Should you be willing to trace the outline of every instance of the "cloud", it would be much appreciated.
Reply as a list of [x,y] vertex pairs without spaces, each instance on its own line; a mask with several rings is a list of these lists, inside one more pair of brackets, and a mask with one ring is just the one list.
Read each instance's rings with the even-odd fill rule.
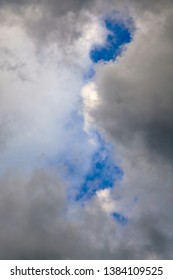
[[38,169],[29,177],[24,176],[20,173],[17,174],[7,173],[5,178],[0,183],[0,191],[1,197],[0,210],[0,227],[1,225],[0,240],[1,247],[0,256],[1,259],[86,259],[111,258],[114,254],[111,248],[114,234],[116,232],[114,223],[101,209],[98,203],[90,203],[87,208],[82,208],[78,205],[69,209],[66,192],[66,188],[64,184],[57,175],[57,170],[44,170]]
[[30,5],[36,6],[38,5],[47,7],[49,9],[54,13],[57,15],[61,15],[70,11],[78,12],[76,11],[80,10],[79,11],[83,8],[88,6],[89,3],[91,3],[91,0],[82,1],[76,0],[66,0],[66,2],[51,0],[48,4],[47,2],[43,0],[39,1],[19,0],[11,0],[7,1],[1,0],[0,3],[1,5],[8,6],[13,5],[13,9],[16,4],[17,7],[24,6],[32,6]]
[[117,63],[108,63],[105,65],[100,64],[96,68],[96,73],[95,86],[97,90],[98,105],[94,108],[90,110],[90,115],[98,126],[106,133],[108,138],[115,142],[116,150],[122,155],[122,168],[124,173],[124,177],[120,185],[122,191],[115,189],[113,194],[120,197],[117,203],[123,212],[128,213],[130,225],[124,239],[132,245],[132,255],[136,257],[148,258],[172,258],[171,234],[173,225],[172,214],[172,175],[173,163],[172,159],[173,143],[172,106],[173,108],[172,89],[172,75],[173,69],[172,52],[173,48],[172,33],[173,22],[172,21],[172,14],[173,8],[169,0],[165,6],[161,0],[158,6],[153,4],[143,7],[139,7],[146,10],[142,16],[138,11],[139,5],[132,6],[134,11],[137,6],[135,13],[135,19],[136,29],[133,40],[127,47],[123,55],[117,59]]
[[[34,167],[36,161],[41,157],[45,159],[55,157],[67,149],[72,144],[70,138],[73,135],[77,140],[79,150],[81,145],[85,146],[80,139],[84,138],[81,125],[76,126],[72,123],[70,127],[66,127],[74,111],[80,112],[80,92],[84,82],[82,74],[83,69],[89,65],[89,59],[87,55],[89,46],[95,39],[95,32],[97,32],[97,24],[96,20],[91,31],[85,30],[83,36],[72,45],[68,58],[64,53],[65,45],[63,50],[57,45],[38,47],[18,22],[13,25],[6,24],[0,28],[1,46],[1,54],[0,64],[1,80],[0,85],[1,89],[0,102],[1,113],[0,114],[1,136],[0,135],[1,143],[0,149],[3,162],[2,170],[10,166],[22,168],[28,166]],[[76,62],[75,53],[78,53],[79,60]],[[83,46],[82,51],[78,48]],[[86,147],[82,149],[87,151]]]
[[114,137],[129,144],[133,141],[136,136],[141,137],[152,153],[155,151],[165,156],[169,157],[172,146],[172,90],[171,74],[172,72],[172,42],[171,38],[172,22],[171,12],[167,9],[160,15],[146,15],[144,29],[140,28],[136,31],[133,42],[128,46],[128,50],[124,54],[124,56],[120,57],[117,64],[108,64],[104,67],[98,67],[97,76],[97,84],[99,93],[102,103],[98,109],[97,113],[99,122],[103,122],[103,125],[110,133]]
[[[69,207],[68,196],[75,181],[71,176],[71,183],[66,175],[69,163],[80,165],[80,175],[84,173],[88,166],[95,147],[84,129],[81,120],[72,116],[80,116],[81,104],[80,92],[83,85],[83,70],[90,64],[88,54],[89,47],[96,40],[102,40],[102,28],[98,26],[98,20],[94,17],[90,17],[91,21],[84,26],[82,35],[79,39],[73,40],[72,46],[64,45],[63,50],[60,46],[60,37],[57,37],[57,41],[51,39],[49,44],[40,45],[41,39],[35,40],[32,27],[24,26],[27,22],[26,18],[27,8],[23,16],[12,7],[12,10],[3,8],[1,11],[3,15],[11,16],[10,20],[4,21],[0,29],[1,42],[0,47],[2,52],[0,64],[1,81],[0,108],[1,141],[0,146],[1,163],[0,182],[1,209],[0,224],[3,228],[0,234],[0,259],[21,259],[36,258],[40,259],[87,258],[97,258],[104,250],[105,242],[101,242],[103,247],[99,250],[101,241],[97,242],[98,228],[94,225],[101,227],[100,220],[105,219],[105,232],[108,221],[102,210],[90,212],[87,210],[82,213],[78,223],[75,220],[82,208],[75,206]],[[104,240],[106,233],[102,233],[100,238]],[[86,231],[91,221],[91,230]],[[69,211],[75,212],[75,219]],[[76,53],[79,57],[76,62]],[[49,27],[46,32],[48,35]]]

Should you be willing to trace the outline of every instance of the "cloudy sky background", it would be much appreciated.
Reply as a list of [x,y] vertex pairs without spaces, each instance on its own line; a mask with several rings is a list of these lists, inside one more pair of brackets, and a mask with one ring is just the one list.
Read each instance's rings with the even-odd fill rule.
[[58,1],[0,0],[0,191],[0,259],[173,259],[173,89],[172,78],[173,68],[173,4],[171,0],[111,0],[107,1],[97,0],[70,0]]

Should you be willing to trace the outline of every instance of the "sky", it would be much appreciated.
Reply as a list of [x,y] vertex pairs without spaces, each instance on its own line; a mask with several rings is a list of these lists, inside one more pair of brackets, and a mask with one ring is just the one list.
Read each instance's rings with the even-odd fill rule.
[[0,230],[0,259],[173,259],[173,95],[172,75],[173,71],[173,4],[171,0],[120,0],[87,0],[83,1],[73,0],[56,1],[32,0],[0,0]]

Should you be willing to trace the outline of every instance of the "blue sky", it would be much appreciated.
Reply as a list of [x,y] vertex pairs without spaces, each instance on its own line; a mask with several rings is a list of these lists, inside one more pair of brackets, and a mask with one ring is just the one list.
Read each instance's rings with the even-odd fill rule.
[[97,63],[103,61],[103,62],[107,62],[112,60],[114,61],[118,55],[120,55],[122,50],[122,46],[130,42],[132,38],[131,36],[132,36],[129,29],[128,28],[124,23],[112,18],[113,17],[108,17],[104,19],[103,23],[104,27],[107,31],[106,41],[105,41],[103,45],[94,45],[90,51],[90,57],[93,63]]
[[[118,166],[114,160],[114,147],[106,141],[99,131],[91,129],[90,135],[82,131],[84,123],[83,117],[75,113],[71,117],[67,127],[69,130],[73,126],[77,126],[79,130],[84,142],[89,142],[91,135],[95,142],[97,148],[89,155],[87,159],[84,158],[83,166],[84,165],[88,166],[85,170],[81,170],[82,163],[73,160],[73,158],[69,152],[68,158],[62,156],[67,171],[66,176],[69,178],[75,192],[70,193],[70,199],[74,199],[80,203],[89,199],[95,196],[96,192],[101,190],[114,188],[117,182],[123,179],[123,170]],[[112,17],[107,17],[102,21],[100,22],[106,30],[107,34],[105,42],[101,45],[93,45],[89,53],[92,64],[91,64],[89,69],[86,69],[84,76],[84,80],[86,83],[95,76],[94,64],[101,62],[108,62],[117,58],[117,56],[121,54],[123,45],[130,42],[132,36],[128,28],[124,23],[117,20]],[[112,216],[116,222],[122,225],[127,224],[127,217],[116,211]]]
[[[106,188],[111,188],[116,185],[116,181],[121,180],[123,176],[123,171],[115,163],[112,155],[113,149],[110,144],[105,141],[99,132],[95,131],[95,137],[98,142],[98,149],[93,155],[91,161],[91,165],[90,169],[86,175],[80,187],[80,190],[76,198],[78,200],[85,198],[92,197],[98,190],[102,190]],[[107,32],[106,41],[101,45],[95,45],[91,47],[90,54],[90,58],[93,64],[90,68],[85,75],[85,79],[88,80],[94,76],[95,72],[93,67],[95,63],[104,62],[108,62],[117,58],[121,53],[123,45],[129,43],[132,39],[132,35],[126,24],[110,16],[105,18],[102,23]]]
[[119,223],[119,224],[124,226],[125,225],[128,223],[128,218],[124,215],[118,212],[114,212],[113,211],[112,216],[117,223]]
[[77,201],[90,198],[94,195],[95,195],[97,191],[107,189],[114,187],[117,181],[121,180],[123,176],[123,172],[120,167],[117,166],[114,161],[113,154],[113,149],[110,144],[106,143],[102,136],[96,130],[95,132],[95,139],[97,142],[97,149],[93,155],[92,155],[90,168],[83,179],[83,180],[76,198]]
[[[69,196],[70,200],[75,200],[79,202],[90,199],[91,197],[95,195],[97,191],[106,189],[113,188],[118,181],[122,179],[123,175],[123,171],[114,161],[114,149],[112,145],[106,141],[99,131],[91,129],[89,133],[87,133],[83,130],[84,122],[83,116],[79,113],[75,112],[71,114],[69,120],[66,125],[66,132],[69,140],[67,144],[66,149],[62,152],[61,156],[59,155],[55,161],[55,158],[49,161],[49,165],[63,168],[63,176],[70,182],[69,189]],[[81,140],[76,144],[70,139],[76,139],[77,138]],[[81,145],[79,146],[79,142],[81,142]]]

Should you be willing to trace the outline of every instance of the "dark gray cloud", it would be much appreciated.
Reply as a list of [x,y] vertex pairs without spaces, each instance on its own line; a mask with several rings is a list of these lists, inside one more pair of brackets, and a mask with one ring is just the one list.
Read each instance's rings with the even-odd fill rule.
[[30,179],[18,173],[16,174],[8,173],[5,179],[0,181],[0,192],[1,196],[0,205],[0,224],[1,228],[0,237],[0,259],[142,259],[168,259],[173,257],[172,242],[171,220],[165,217],[157,216],[147,211],[141,215],[140,209],[125,228],[119,227],[100,207],[96,200],[90,201],[87,208],[82,208],[78,205],[74,207],[69,211],[66,193],[66,188],[57,175],[57,171],[35,170]]
[[172,124],[173,114],[172,109],[173,105],[172,90],[173,92],[172,79],[173,61],[172,57],[173,42],[171,37],[173,26],[171,13],[167,9],[166,12],[149,18],[144,31],[138,30],[134,36],[134,40],[129,46],[127,51],[122,58],[119,58],[117,64],[110,64],[104,67],[99,67],[98,72],[97,81],[99,96],[102,104],[94,111],[94,116],[97,120],[110,134],[115,139],[123,142],[128,145],[141,136],[141,139],[149,149],[150,153],[156,152],[167,158],[172,158],[173,144],[173,122]]
[[59,1],[53,0],[48,1],[50,2],[43,0],[38,0],[34,1],[26,0],[11,0],[7,1],[5,0],[1,0],[0,3],[1,5],[6,6],[12,5],[13,7],[16,6],[20,8],[22,6],[32,6],[40,5],[40,6],[44,5],[46,7],[44,8],[50,9],[51,12],[56,14],[57,15],[61,15],[70,11],[75,12],[79,11],[83,8],[89,6],[87,5],[93,2],[90,0],[83,1],[79,0],[67,0],[63,2],[64,1],[57,0]]
[[[159,216],[155,217],[147,214],[143,215],[142,220],[140,215],[131,221],[127,227],[121,228],[102,210],[95,200],[89,202],[88,207],[73,206],[69,212],[65,186],[58,177],[56,170],[35,170],[30,178],[19,173],[14,174],[8,173],[4,179],[0,183],[0,227],[1,225],[0,240],[1,247],[0,254],[0,259],[113,259],[172,258],[172,238],[169,225],[169,221],[165,219],[163,223]],[[160,227],[161,225],[166,227]]]
[[70,214],[67,205],[66,190],[65,186],[57,176],[55,171],[35,170],[30,179],[20,174],[14,174],[8,173],[5,179],[0,181],[0,191],[1,197],[0,202],[0,224],[1,228],[0,237],[0,259],[67,259],[108,258],[111,256],[110,243],[110,234],[107,238],[107,231],[111,233],[115,233],[115,225],[108,220],[103,212],[95,204],[95,209],[93,212],[78,208]]
[[18,11],[22,8],[34,8],[39,7],[43,8],[46,13],[47,10],[50,14],[58,16],[62,16],[67,13],[72,12],[77,13],[84,9],[88,11],[91,10],[97,13],[101,11],[106,12],[109,10],[116,10],[123,9],[136,10],[138,13],[148,11],[156,13],[161,11],[163,8],[172,6],[171,0],[159,0],[157,1],[153,0],[149,1],[149,0],[144,1],[130,0],[131,1],[125,0],[120,1],[118,0],[110,0],[105,3],[101,0],[72,0],[60,1],[52,0],[48,1],[44,0],[36,0],[32,1],[28,0],[0,0],[0,5],[3,7],[12,7],[13,11]]
[[[173,10],[173,4],[168,0],[164,6],[163,1],[159,1],[156,6],[152,0],[150,3],[146,1],[143,6],[144,1],[135,4],[132,8],[132,13],[136,19],[135,23],[137,28],[133,40],[126,49],[122,56],[118,59],[116,63],[109,63],[106,65],[98,65],[96,73],[96,86],[98,93],[99,102],[97,107],[91,109],[90,113],[98,126],[104,131],[105,135],[115,143],[116,149],[122,156],[122,167],[124,171],[124,177],[121,185],[122,190],[120,206],[124,211],[128,211],[133,225],[131,229],[133,233],[128,230],[125,239],[132,244],[133,255],[137,258],[142,255],[142,258],[146,258],[148,253],[149,258],[172,258],[173,254],[172,241],[173,237],[171,232],[173,228],[172,210],[173,172],[173,100],[172,96],[173,88],[172,84],[173,62],[173,40],[172,36],[173,26],[172,16]],[[143,14],[139,13],[143,10]]]
[[25,29],[36,42],[40,46],[44,46],[51,43],[52,41],[56,43],[62,43],[62,49],[64,44],[71,44],[73,40],[81,36],[82,28],[83,24],[85,24],[88,18],[85,14],[89,7],[92,7],[92,0],[82,1],[75,0],[59,1],[52,0],[50,1],[40,0],[32,1],[27,0],[23,1],[11,0],[9,1],[0,1],[0,11],[2,12],[1,19],[2,24],[6,23],[11,24],[16,20],[16,15],[18,18],[18,24],[25,28]]
[[168,8],[172,5],[170,0],[165,1],[161,0],[157,1],[139,1],[133,0],[129,1],[125,0],[121,1],[117,0],[110,0],[105,2],[100,0],[91,1],[91,0],[82,1],[78,0],[72,0],[60,1],[52,0],[48,1],[42,0],[31,1],[27,0],[21,1],[14,0],[4,1],[0,0],[1,10],[7,10],[7,13],[1,17],[3,21],[12,23],[14,15],[19,17],[19,23],[23,25],[29,34],[36,40],[37,44],[42,45],[51,44],[52,41],[61,44],[62,49],[64,45],[72,44],[72,42],[81,36],[83,28],[90,20],[90,15],[102,16],[104,14],[108,14],[114,10],[118,10],[124,17],[128,13],[132,13],[131,15],[135,17],[139,15],[142,17],[145,12],[161,13],[163,6]]

